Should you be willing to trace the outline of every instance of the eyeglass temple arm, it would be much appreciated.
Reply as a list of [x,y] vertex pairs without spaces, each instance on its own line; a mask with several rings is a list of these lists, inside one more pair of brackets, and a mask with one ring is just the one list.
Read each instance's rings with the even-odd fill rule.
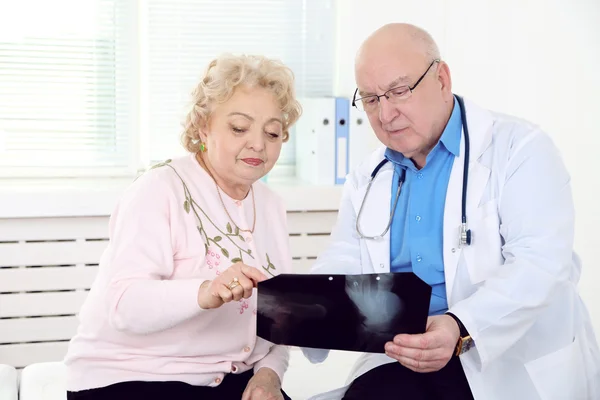
[[351,105],[354,107],[356,107],[356,97],[358,90],[358,88],[356,88],[353,96],[352,103]]

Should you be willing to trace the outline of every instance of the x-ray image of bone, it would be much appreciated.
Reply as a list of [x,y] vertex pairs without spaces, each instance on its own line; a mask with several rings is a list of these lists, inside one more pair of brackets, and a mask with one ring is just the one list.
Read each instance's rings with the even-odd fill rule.
[[336,275],[279,275],[258,285],[257,335],[274,343],[305,347],[384,353],[384,344],[400,333],[414,333],[423,332],[426,321],[431,288],[414,274],[404,273],[388,274]]
[[261,312],[272,317],[277,323],[277,316],[284,318],[289,315],[293,315],[300,320],[313,319],[321,319],[326,317],[327,313],[327,308],[321,304],[315,303],[315,296],[311,295],[291,294],[285,297],[279,296],[274,293],[272,294],[264,290],[261,294]]
[[263,290],[260,294],[259,300],[260,304],[259,311],[259,319],[266,318],[270,321],[268,329],[270,338],[273,343],[288,343],[294,340],[295,337],[301,336],[301,324],[307,321],[321,321],[326,319],[328,311],[324,304],[319,304],[314,295],[305,295],[298,293],[290,293],[285,296],[278,295],[267,290]]
[[346,276],[345,289],[348,296],[363,316],[362,325],[365,330],[374,334],[385,333],[389,333],[394,323],[395,318],[402,314],[404,306],[402,299],[391,290],[394,284],[394,276],[389,274],[377,276],[373,279],[361,279],[355,276],[351,275]]

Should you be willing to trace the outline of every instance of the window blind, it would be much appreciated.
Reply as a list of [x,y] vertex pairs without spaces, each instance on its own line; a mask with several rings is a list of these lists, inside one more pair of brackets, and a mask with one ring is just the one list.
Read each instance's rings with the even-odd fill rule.
[[[143,57],[147,69],[144,81],[147,103],[144,113],[148,117],[145,132],[147,143],[147,154],[152,163],[179,153],[183,154],[179,139],[185,114],[191,101],[191,93],[210,60],[225,52],[237,54],[260,54],[283,61],[293,70],[296,78],[296,87],[298,96],[327,96],[333,93],[335,14],[332,0],[222,0],[217,2],[210,0],[147,0],[147,24],[144,29],[148,38]],[[295,161],[295,136],[293,130],[290,141],[284,144],[278,165],[293,165]]]
[[78,170],[98,169],[124,171],[131,167],[133,153],[131,135],[135,130],[136,119],[134,101],[136,83],[136,2],[129,0],[22,0],[1,7],[0,18],[0,171],[10,171],[11,176],[18,175],[20,170],[28,170],[26,174],[49,175],[77,174]]

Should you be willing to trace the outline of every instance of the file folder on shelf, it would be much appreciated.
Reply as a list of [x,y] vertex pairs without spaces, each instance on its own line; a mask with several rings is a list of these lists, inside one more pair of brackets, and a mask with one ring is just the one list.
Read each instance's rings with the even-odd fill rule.
[[298,178],[309,183],[319,185],[328,185],[343,184],[349,171],[349,129],[348,125],[349,111],[349,100],[345,98],[331,98],[305,98],[300,100],[303,108],[303,113],[296,126],[296,174]]
[[349,99],[340,97],[330,97],[328,98],[308,98],[300,99],[303,109],[303,114],[296,125],[296,174],[298,178],[308,183],[318,185],[338,185],[344,183],[348,174],[362,162],[372,152],[381,145],[371,128],[366,114],[351,107]]

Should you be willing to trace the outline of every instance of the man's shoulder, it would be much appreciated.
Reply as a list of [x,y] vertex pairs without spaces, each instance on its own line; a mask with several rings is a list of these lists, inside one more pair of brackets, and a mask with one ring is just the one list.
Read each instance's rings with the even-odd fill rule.
[[494,119],[494,126],[497,132],[511,132],[516,135],[524,135],[536,131],[541,131],[540,126],[529,120],[518,116],[495,111],[490,111]]
[[348,177],[357,186],[361,182],[369,178],[373,171],[377,166],[385,157],[385,153],[386,147],[382,144],[368,155],[353,168],[350,173]]
[[[535,138],[543,138],[550,140],[549,135],[537,124],[529,120],[519,116],[496,110],[484,108],[470,101],[467,104],[467,112],[474,111],[478,117],[484,120],[489,120],[489,124],[491,132],[491,143],[492,147],[506,151],[513,151]],[[485,134],[485,132],[473,132],[473,134]]]

